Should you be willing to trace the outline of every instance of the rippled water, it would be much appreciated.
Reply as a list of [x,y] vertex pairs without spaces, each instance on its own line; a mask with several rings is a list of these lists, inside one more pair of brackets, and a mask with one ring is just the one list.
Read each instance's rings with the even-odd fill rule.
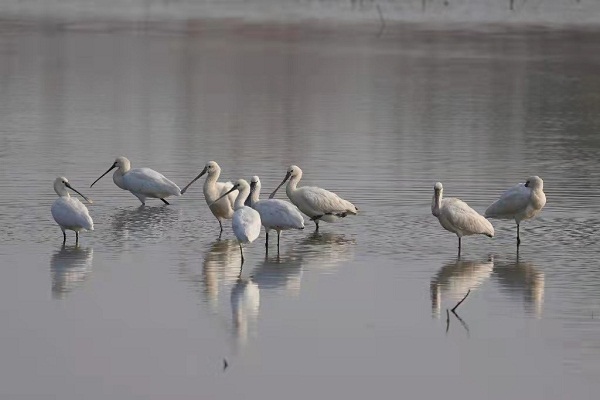
[[[204,28],[202,24],[177,27],[144,26],[140,29],[108,25],[26,26],[3,24],[0,35],[0,189],[0,317],[0,393],[3,398],[123,399],[128,398],[364,398],[368,396],[426,398],[596,398],[600,365],[600,275],[597,259],[600,135],[598,34],[589,32],[515,31],[431,31],[390,28],[380,37],[362,28],[325,29],[294,26]],[[90,189],[89,185],[110,166],[117,154],[129,157],[134,167],[151,167],[183,186],[211,159],[220,163],[225,181],[259,174],[266,195],[282,180],[289,163],[304,168],[303,183],[323,186],[354,202],[362,212],[339,223],[283,234],[281,252],[264,253],[264,234],[247,249],[241,279],[239,250],[228,224],[219,242],[218,224],[204,203],[200,181],[168,207],[152,199],[142,209],[134,196],[117,188],[108,175]],[[535,173],[543,178],[548,202],[539,218],[522,224],[520,252],[516,252],[514,222],[495,220],[496,238],[466,237],[460,260],[456,256],[457,237],[443,230],[429,210],[434,181],[443,181],[446,195],[459,197],[481,212],[505,189]],[[66,175],[74,187],[91,198],[95,231],[82,233],[78,249],[70,231],[66,248],[50,213],[53,178]],[[472,289],[455,316],[447,312]]]

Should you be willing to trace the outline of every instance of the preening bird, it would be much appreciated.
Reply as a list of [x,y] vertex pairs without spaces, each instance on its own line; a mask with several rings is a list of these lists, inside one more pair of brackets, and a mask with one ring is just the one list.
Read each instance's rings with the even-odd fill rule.
[[51,212],[54,219],[60,227],[63,233],[63,245],[66,241],[66,234],[65,230],[73,230],[76,234],[76,244],[78,244],[79,236],[79,231],[94,230],[93,221],[86,206],[76,198],[70,196],[67,188],[72,190],[91,204],[93,202],[71,186],[66,177],[57,177],[54,182],[54,189],[59,197],[53,204],[51,208]]
[[274,190],[270,197],[273,198],[280,187],[289,179],[286,189],[286,193],[291,202],[295,205],[316,224],[316,230],[319,230],[319,221],[334,222],[349,215],[356,215],[358,212],[358,208],[348,201],[343,199],[334,193],[318,187],[314,187],[306,186],[298,188],[297,186],[302,177],[302,170],[297,166],[291,165],[288,169],[285,177],[278,187]]
[[277,247],[279,251],[280,235],[282,230],[299,229],[304,229],[304,220],[301,213],[296,206],[286,201],[275,199],[259,199],[261,187],[261,183],[258,176],[253,176],[251,180],[250,188],[250,196],[245,203],[259,212],[262,224],[265,228],[266,234],[265,246],[268,252],[268,244],[269,232],[272,228],[277,231]]
[[514,219],[517,225],[517,245],[521,244],[520,235],[520,225],[521,221],[535,217],[542,209],[546,203],[546,197],[543,188],[543,180],[537,176],[532,176],[524,183],[520,183],[512,187],[502,194],[500,198],[488,207],[485,212],[485,218],[510,219]]
[[115,161],[111,167],[95,181],[89,186],[91,187],[98,181],[113,169],[117,168],[113,175],[113,181],[121,189],[130,191],[134,195],[141,201],[144,206],[146,198],[158,198],[166,204],[170,204],[164,198],[171,196],[181,196],[181,189],[174,183],[156,171],[148,168],[139,168],[131,169],[131,163],[127,158],[120,156]]
[[[211,211],[218,221],[220,226],[220,234],[223,231],[222,220],[227,219],[232,219],[234,211],[235,194],[230,191],[233,186],[232,182],[217,182],[221,172],[220,166],[214,161],[209,161],[199,175],[194,178],[189,184],[185,186],[181,193],[183,195],[193,183],[205,174],[208,174],[203,187],[203,191],[205,199]],[[229,191],[230,194],[224,198],[218,200],[224,193]]]
[[458,238],[458,252],[461,253],[461,237],[476,234],[483,234],[493,238],[494,234],[494,229],[491,223],[460,199],[454,198],[443,198],[443,185],[438,181],[434,186],[434,195],[432,199],[431,210],[433,215],[437,217],[442,227],[447,230],[456,234]]

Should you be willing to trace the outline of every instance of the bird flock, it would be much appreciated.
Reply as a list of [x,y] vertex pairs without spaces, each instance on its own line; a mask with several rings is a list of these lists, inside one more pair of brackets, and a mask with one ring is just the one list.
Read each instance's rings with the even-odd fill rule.
[[[254,242],[258,238],[262,225],[266,233],[265,247],[267,252],[269,247],[269,232],[274,229],[277,233],[277,249],[279,249],[281,231],[295,229],[305,229],[303,213],[313,222],[318,231],[320,221],[334,222],[351,215],[358,215],[358,208],[350,202],[323,188],[308,186],[298,187],[303,172],[296,164],[289,167],[283,180],[267,199],[260,199],[261,183],[258,176],[253,176],[250,183],[243,179],[233,182],[218,182],[222,170],[215,161],[209,161],[198,175],[182,189],[157,171],[147,168],[131,168],[131,162],[126,158],[121,156],[116,158],[110,168],[91,184],[90,188],[103,177],[114,169],[113,180],[118,187],[132,193],[144,206],[147,198],[156,198],[168,205],[167,197],[183,195],[194,182],[206,174],[203,192],[207,205],[219,223],[221,237],[224,220],[232,220],[232,229],[239,243],[242,262],[244,262],[243,245]],[[435,183],[431,207],[432,214],[437,218],[443,228],[457,235],[459,256],[461,251],[461,237],[478,234],[494,237],[494,229],[488,219],[514,219],[517,225],[517,246],[521,244],[519,228],[522,221],[535,217],[544,207],[546,200],[543,190],[543,180],[537,176],[532,176],[522,183],[510,188],[488,207],[483,215],[476,212],[465,202],[456,198],[443,198],[443,185],[439,182]],[[52,216],[63,232],[63,244],[66,243],[66,229],[76,232],[76,245],[79,240],[79,232],[94,229],[93,221],[86,206],[76,198],[70,196],[68,189],[78,194],[91,205],[91,200],[72,187],[66,177],[59,177],[54,180],[54,189],[59,197],[51,207]],[[287,182],[286,193],[291,202],[275,199],[276,192]]]

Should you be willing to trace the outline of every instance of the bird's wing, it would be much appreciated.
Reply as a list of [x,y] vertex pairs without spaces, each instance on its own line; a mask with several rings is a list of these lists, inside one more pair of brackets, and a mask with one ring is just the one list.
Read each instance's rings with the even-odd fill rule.
[[272,227],[293,228],[301,229],[304,225],[303,217],[298,208],[289,202],[277,199],[266,199],[257,202],[254,207],[260,214],[263,225]]
[[318,187],[310,187],[306,186],[299,189],[307,201],[315,211],[316,214],[332,214],[347,213],[356,214],[358,210],[352,203],[343,199],[334,193]]
[[123,178],[126,183],[128,190],[146,195],[153,196],[158,192],[162,192],[163,195],[171,195],[180,196],[181,189],[174,183],[158,172],[149,168],[137,168],[129,171],[125,174]]
[[517,185],[512,187],[503,193],[500,198],[488,207],[485,212],[485,218],[513,218],[516,214],[525,210],[529,202],[531,192],[529,188],[525,187],[523,183]]
[[239,234],[245,235],[247,240],[251,242],[259,236],[261,227],[260,214],[255,210],[249,207],[244,207],[238,210],[237,210],[232,221],[232,227],[237,236]]
[[77,199],[72,197],[60,198],[55,201],[51,209],[52,216],[58,224],[67,227],[74,227],[79,226],[89,230],[93,230],[93,221],[89,214],[87,207]]
[[494,229],[490,222],[478,213],[462,200],[454,198],[443,199],[443,209],[445,210],[446,216],[456,228],[464,232],[469,232],[485,234],[493,236],[494,234]]

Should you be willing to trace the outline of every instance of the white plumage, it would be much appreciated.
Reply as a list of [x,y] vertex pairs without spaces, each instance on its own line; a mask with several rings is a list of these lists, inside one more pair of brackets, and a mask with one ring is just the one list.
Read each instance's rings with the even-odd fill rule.
[[260,200],[261,183],[258,176],[253,176],[251,180],[251,188],[249,200],[245,202],[259,212],[262,224],[265,228],[266,234],[266,239],[265,246],[268,252],[268,238],[269,232],[272,228],[277,231],[277,246],[279,251],[280,236],[281,230],[300,229],[304,229],[304,220],[298,208],[292,204],[286,201],[275,199],[268,199]]
[[458,249],[460,255],[461,248],[461,237],[476,234],[483,234],[493,238],[494,234],[494,229],[491,223],[460,199],[454,198],[449,198],[443,199],[443,185],[438,181],[434,186],[434,194],[431,207],[432,214],[437,217],[442,227],[447,230],[456,234],[459,240]]
[[252,208],[244,205],[244,204],[250,193],[250,185],[243,179],[239,179],[230,190],[217,199],[217,201],[234,191],[239,190],[234,206],[235,210],[232,219],[232,228],[239,243],[242,261],[244,263],[242,244],[253,242],[259,236],[261,227],[261,221],[260,214]]
[[189,184],[185,186],[181,193],[183,195],[193,183],[205,174],[208,174],[203,187],[203,191],[205,199],[211,211],[218,220],[220,227],[221,234],[223,230],[222,219],[232,219],[234,211],[235,194],[231,193],[224,198],[220,199],[225,193],[230,191],[233,186],[232,182],[217,182],[221,172],[220,166],[214,161],[209,161],[199,175],[194,178]]
[[485,218],[510,219],[514,219],[517,225],[517,244],[520,245],[520,236],[519,231],[521,221],[535,217],[542,209],[547,201],[543,189],[543,180],[537,176],[532,176],[524,183],[520,183],[504,192],[501,197],[486,209],[485,214]]
[[65,230],[72,230],[76,232],[76,243],[78,243],[79,231],[93,230],[93,221],[86,206],[76,198],[70,196],[67,187],[80,195],[91,204],[90,200],[72,187],[64,176],[55,179],[54,184],[54,189],[59,197],[53,204],[51,208],[51,212],[54,219],[60,227],[63,233],[63,243],[66,243],[66,234]]
[[174,183],[158,172],[148,168],[141,168],[131,169],[131,162],[126,158],[121,156],[117,158],[111,167],[95,181],[89,186],[91,187],[99,180],[113,169],[117,168],[113,175],[113,181],[121,189],[130,191],[134,195],[145,205],[146,198],[157,198],[161,200],[166,204],[170,204],[164,198],[171,196],[181,196],[181,189]]
[[348,201],[344,200],[334,193],[318,187],[313,187],[307,186],[299,188],[296,186],[302,177],[302,170],[297,166],[293,165],[288,168],[287,174],[281,183],[270,196],[270,199],[274,197],[278,189],[289,179],[286,189],[286,193],[291,202],[295,205],[316,224],[316,231],[319,227],[319,221],[334,222],[349,215],[356,215],[358,212],[358,208]]

